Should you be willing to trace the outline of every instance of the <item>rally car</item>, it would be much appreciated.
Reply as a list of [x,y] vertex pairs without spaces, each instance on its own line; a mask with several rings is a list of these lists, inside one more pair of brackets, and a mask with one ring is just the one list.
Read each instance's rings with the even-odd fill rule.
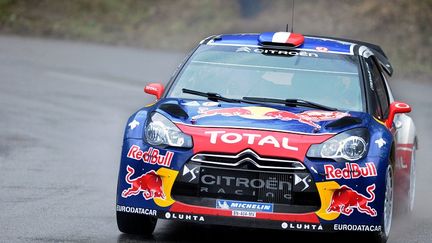
[[118,228],[125,233],[151,235],[158,218],[202,223],[301,231],[356,231],[371,235],[384,243],[390,234],[394,206],[409,212],[413,209],[415,190],[415,153],[417,142],[414,123],[405,113],[412,111],[409,105],[394,100],[388,82],[393,70],[385,54],[379,46],[364,42],[286,32],[267,32],[259,34],[236,34],[212,36],[203,40],[173,75],[168,84],[150,83],[145,88],[145,92],[156,96],[156,101],[139,110],[129,118],[125,131],[119,172],[116,209]]

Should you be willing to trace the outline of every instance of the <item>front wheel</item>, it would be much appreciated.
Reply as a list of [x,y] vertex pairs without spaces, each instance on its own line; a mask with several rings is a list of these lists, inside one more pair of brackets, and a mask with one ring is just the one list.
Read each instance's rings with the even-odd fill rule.
[[116,214],[118,227],[121,232],[129,234],[136,234],[144,236],[151,236],[155,228],[157,222],[157,218],[145,215],[134,214],[122,212],[117,211]]
[[375,232],[372,235],[373,239],[374,237],[375,242],[386,243],[389,237],[392,223],[394,203],[393,184],[394,186],[393,175],[393,171],[391,165],[389,165],[386,172],[385,185],[385,190],[384,207],[382,219],[382,226],[381,231]]

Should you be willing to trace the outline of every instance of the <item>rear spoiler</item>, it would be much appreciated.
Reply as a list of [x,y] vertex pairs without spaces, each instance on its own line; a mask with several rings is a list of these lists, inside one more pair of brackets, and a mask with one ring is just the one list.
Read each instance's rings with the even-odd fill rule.
[[377,58],[378,61],[382,67],[385,72],[390,76],[392,76],[394,71],[392,66],[386,57],[379,52],[374,51],[374,49],[371,49],[371,50]]
[[311,35],[305,35],[308,36],[312,37],[323,38],[332,39],[340,41],[348,42],[359,45],[360,46],[365,46],[371,50],[375,56],[385,72],[390,76],[392,76],[394,71],[392,66],[390,62],[389,63],[388,58],[381,47],[375,44],[370,43],[362,41],[333,37],[319,36]]

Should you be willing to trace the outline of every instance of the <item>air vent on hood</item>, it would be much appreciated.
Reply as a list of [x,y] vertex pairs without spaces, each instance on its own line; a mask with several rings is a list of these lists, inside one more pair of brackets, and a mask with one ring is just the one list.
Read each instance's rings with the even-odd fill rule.
[[345,116],[345,117],[339,119],[329,123],[329,124],[326,125],[326,128],[330,129],[334,128],[338,128],[350,126],[359,124],[361,123],[361,119],[359,118],[349,116]]
[[176,117],[177,118],[186,119],[188,118],[188,114],[177,104],[169,103],[164,103],[166,104],[161,104],[159,107],[159,109],[166,112],[172,116]]

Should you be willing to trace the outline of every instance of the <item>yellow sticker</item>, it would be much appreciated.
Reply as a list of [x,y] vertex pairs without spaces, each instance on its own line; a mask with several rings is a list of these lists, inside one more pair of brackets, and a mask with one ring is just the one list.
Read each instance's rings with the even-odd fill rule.
[[333,181],[328,181],[330,182],[322,182],[316,183],[317,188],[321,199],[321,209],[316,212],[317,216],[318,216],[323,219],[329,221],[334,220],[339,217],[340,213],[338,212],[327,212],[327,210],[330,206],[333,195],[333,194],[336,190],[340,188],[340,186],[337,182]]
[[179,172],[177,171],[166,168],[161,168],[157,170],[157,174],[161,177],[163,186],[163,191],[165,195],[165,199],[159,198],[154,198],[154,201],[158,206],[163,207],[167,207],[171,205],[175,202],[175,200],[171,198],[171,190],[173,186],[175,180]]
[[244,109],[250,110],[251,114],[238,115],[241,117],[251,119],[262,120],[275,119],[272,117],[266,116],[265,114],[269,112],[275,112],[280,110],[278,110],[273,108],[265,107],[255,107],[253,106],[249,107],[244,107]]

